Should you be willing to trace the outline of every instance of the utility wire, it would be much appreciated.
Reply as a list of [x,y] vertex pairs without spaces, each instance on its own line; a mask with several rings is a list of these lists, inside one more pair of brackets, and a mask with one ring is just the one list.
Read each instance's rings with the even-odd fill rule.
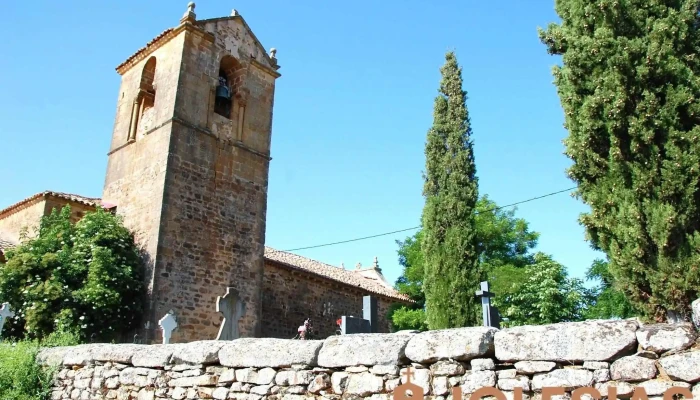
[[[384,236],[407,231],[418,229],[421,227],[419,226],[409,228],[368,236],[347,240],[329,243],[292,249],[282,251],[289,252],[300,250],[316,248],[340,244],[363,240]],[[493,208],[485,211],[485,212],[489,212],[529,202],[551,196],[575,189],[577,187],[571,187],[571,188],[549,193],[541,196],[535,197],[506,205]],[[475,212],[475,214],[479,214],[479,212]]]

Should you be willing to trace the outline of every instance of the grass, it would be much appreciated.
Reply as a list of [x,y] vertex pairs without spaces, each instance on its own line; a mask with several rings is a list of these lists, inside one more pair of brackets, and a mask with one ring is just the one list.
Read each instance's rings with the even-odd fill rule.
[[62,346],[75,345],[79,343],[74,335],[62,333],[55,333],[41,341],[33,340],[25,340],[10,342],[4,342],[0,344],[0,400],[47,400],[51,398],[53,376],[57,369],[49,367],[43,367],[37,364],[36,358],[40,348]]

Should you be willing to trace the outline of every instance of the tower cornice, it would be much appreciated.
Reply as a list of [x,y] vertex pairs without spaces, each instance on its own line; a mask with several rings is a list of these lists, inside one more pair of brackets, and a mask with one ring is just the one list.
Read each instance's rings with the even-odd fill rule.
[[196,25],[188,21],[187,21],[174,28],[169,28],[150,41],[143,47],[129,57],[122,63],[116,67],[116,71],[121,75],[123,75],[135,65],[146,58],[156,50],[183,32],[190,32],[201,36],[212,43],[214,42],[214,35],[202,29]]

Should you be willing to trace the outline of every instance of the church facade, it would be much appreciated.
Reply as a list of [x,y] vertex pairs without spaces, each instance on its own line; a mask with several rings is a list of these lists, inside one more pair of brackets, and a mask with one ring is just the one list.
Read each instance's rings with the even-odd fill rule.
[[54,207],[71,204],[75,220],[97,205],[121,214],[143,252],[149,303],[139,335],[150,341],[158,338],[157,321],[172,309],[179,323],[171,342],[215,339],[223,316],[216,312],[216,299],[232,287],[245,303],[245,311],[239,322],[240,336],[292,338],[297,328],[309,316],[322,338],[335,332],[335,320],[344,315],[362,316],[362,295],[377,296],[381,321],[380,332],[390,331],[386,315],[390,304],[411,302],[384,279],[378,266],[348,270],[265,246],[266,214],[275,82],[280,75],[274,49],[267,53],[244,20],[234,9],[232,16],[198,21],[191,2],[177,27],[167,29],[117,66],[121,81],[102,197],[98,199],[56,192],[42,192],[0,211],[0,251],[17,243],[21,227],[34,225]]

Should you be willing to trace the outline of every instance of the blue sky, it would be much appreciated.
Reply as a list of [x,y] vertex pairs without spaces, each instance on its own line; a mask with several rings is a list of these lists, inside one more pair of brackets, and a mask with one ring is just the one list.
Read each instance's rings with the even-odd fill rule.
[[[563,116],[550,70],[560,60],[549,55],[537,36],[537,29],[557,20],[553,0],[483,2],[474,0],[352,2],[243,0],[234,2],[198,1],[195,11],[199,19],[227,16],[236,7],[266,48],[276,47],[282,77],[277,80],[269,187],[267,245],[284,250],[356,238],[418,226],[423,203],[421,174],[424,168],[424,145],[446,51],[454,50],[462,67],[472,124],[480,192],[503,205],[575,186],[564,174],[570,162],[563,154]],[[0,63],[0,173],[3,178],[0,208],[46,189],[100,197],[102,188],[120,78],[113,68],[163,30],[178,24],[188,2],[168,0],[99,2],[82,0],[4,3],[4,22],[0,27],[4,48]],[[571,276],[582,277],[593,259],[602,256],[589,247],[576,218],[587,207],[565,193],[520,205],[516,215],[525,218],[541,236],[538,248],[568,267]],[[370,265],[376,255],[386,277],[392,282],[400,275],[396,241],[414,232],[407,232],[344,244],[303,250],[296,253],[335,265]]]

